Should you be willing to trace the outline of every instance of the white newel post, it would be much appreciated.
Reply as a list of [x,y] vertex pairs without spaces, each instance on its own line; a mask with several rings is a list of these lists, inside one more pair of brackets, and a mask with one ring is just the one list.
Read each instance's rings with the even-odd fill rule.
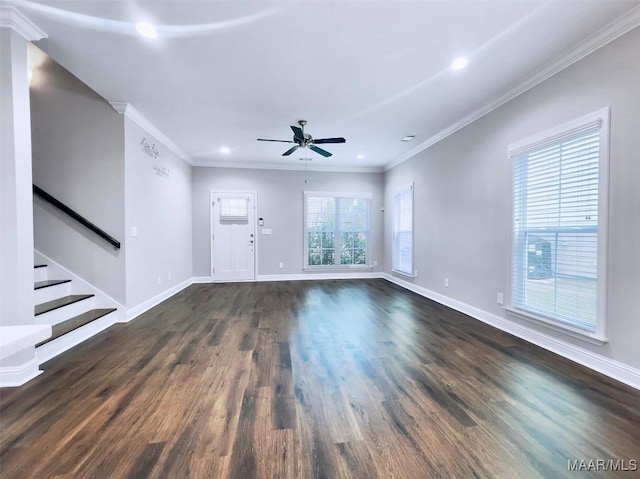
[[[47,37],[43,32],[16,9],[9,6],[0,6],[0,326],[34,324],[34,298],[33,285],[34,279],[33,256],[34,252],[31,135],[28,67],[28,43]],[[13,382],[23,382],[38,373],[34,347],[31,347],[0,361],[0,385],[9,385]],[[5,329],[5,338],[9,335]]]

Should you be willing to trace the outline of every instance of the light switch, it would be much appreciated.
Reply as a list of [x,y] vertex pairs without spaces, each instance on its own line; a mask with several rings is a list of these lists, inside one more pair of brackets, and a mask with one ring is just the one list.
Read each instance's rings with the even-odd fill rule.
[[131,236],[133,237],[137,237],[138,233],[137,227],[131,227]]

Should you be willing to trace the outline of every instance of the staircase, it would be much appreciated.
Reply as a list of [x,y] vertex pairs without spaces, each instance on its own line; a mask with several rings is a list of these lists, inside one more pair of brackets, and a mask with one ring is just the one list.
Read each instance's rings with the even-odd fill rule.
[[[59,278],[63,272],[58,268],[54,268],[54,278],[49,278],[50,270],[47,264],[36,264],[34,271],[34,323],[39,324],[48,324],[52,326],[52,336],[36,345],[36,355],[40,364],[54,357],[80,343],[117,322],[116,307],[97,307],[96,295],[89,291],[87,286],[67,278]],[[87,290],[78,291],[83,288]]]

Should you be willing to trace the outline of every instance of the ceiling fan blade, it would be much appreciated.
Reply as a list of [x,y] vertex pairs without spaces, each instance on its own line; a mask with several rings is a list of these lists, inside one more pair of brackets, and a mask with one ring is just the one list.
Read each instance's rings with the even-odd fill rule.
[[317,147],[313,145],[309,145],[309,148],[319,154],[325,157],[329,157],[333,154],[321,148]]
[[294,141],[286,140],[280,140],[268,139],[264,139],[258,138],[257,141],[261,141],[278,142],[291,143],[295,143]]
[[288,156],[290,155],[300,147],[296,145],[285,152],[282,156]]
[[339,143],[344,143],[346,142],[345,138],[339,137],[335,138],[331,138],[315,139],[314,138],[313,143],[318,144]]
[[300,142],[304,141],[304,135],[301,128],[296,126],[291,126],[292,131],[293,130],[295,139],[300,141]]

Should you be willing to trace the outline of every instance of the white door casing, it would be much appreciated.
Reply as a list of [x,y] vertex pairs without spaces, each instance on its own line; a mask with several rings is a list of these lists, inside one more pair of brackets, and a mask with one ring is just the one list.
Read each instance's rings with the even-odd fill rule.
[[255,221],[256,205],[256,192],[236,191],[211,191],[211,214],[212,234],[211,239],[212,277],[215,282],[255,281],[256,235]]

